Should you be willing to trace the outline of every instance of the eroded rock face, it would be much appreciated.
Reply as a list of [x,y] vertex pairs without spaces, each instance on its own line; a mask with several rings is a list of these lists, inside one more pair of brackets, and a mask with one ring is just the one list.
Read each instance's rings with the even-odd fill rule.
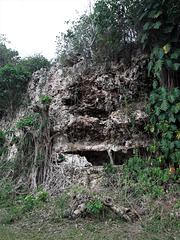
[[[49,115],[52,125],[52,134],[57,134],[53,140],[52,155],[52,164],[60,168],[65,163],[77,167],[85,167],[93,165],[100,166],[104,163],[121,164],[127,159],[133,155],[133,148],[139,148],[140,154],[144,155],[144,150],[147,145],[149,140],[144,130],[144,126],[149,118],[145,112],[146,98],[146,91],[149,87],[149,80],[145,78],[147,65],[147,56],[142,54],[139,50],[135,52],[130,65],[126,66],[123,62],[117,63],[111,63],[107,70],[104,66],[90,70],[88,75],[82,71],[83,65],[83,60],[71,67],[64,68],[58,63],[51,68],[48,73],[44,68],[34,73],[28,87],[28,94],[32,104],[26,108],[21,110],[21,114],[17,112],[17,120],[13,120],[14,124],[18,121],[20,117],[30,113],[38,105],[40,105],[40,100],[42,95],[48,95],[54,99],[49,108]],[[62,162],[62,154],[66,160]],[[7,125],[4,120],[3,127]]]
[[[132,155],[132,149],[138,147],[143,149],[147,144],[147,137],[143,129],[148,117],[144,110],[146,102],[146,90],[149,86],[148,80],[144,78],[146,71],[146,62],[147,56],[137,51],[132,58],[131,66],[127,66],[122,63],[117,64],[112,63],[108,70],[100,66],[96,71],[92,70],[88,76],[80,72],[81,62],[69,68],[61,68],[60,64],[54,65],[48,73],[42,70],[35,73],[29,86],[29,95],[33,106],[39,103],[41,95],[48,95],[53,98],[53,102],[50,107],[50,117],[53,123],[53,133],[60,133],[54,140],[54,152],[61,153],[78,154],[87,158],[94,165],[100,165],[104,162],[108,162],[120,164],[127,158]],[[108,153],[111,150],[113,154]],[[58,154],[54,154],[55,158]]]

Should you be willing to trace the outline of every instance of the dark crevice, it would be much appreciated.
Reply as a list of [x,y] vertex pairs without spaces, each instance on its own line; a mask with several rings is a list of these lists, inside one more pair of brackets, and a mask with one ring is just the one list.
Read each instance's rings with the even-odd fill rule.
[[[86,157],[87,161],[91,163],[94,166],[103,166],[104,163],[111,163],[110,156],[111,154],[111,157],[114,163],[114,165],[122,165],[125,161],[134,156],[133,151],[133,149],[123,149],[116,152],[112,150],[111,150],[108,155],[108,150],[100,151],[93,151],[83,150],[79,151],[79,150],[71,152],[73,151],[70,151],[64,153],[71,154],[78,154],[78,155]],[[138,149],[139,154],[142,158],[143,157],[146,155],[145,147],[144,149],[143,147]]]
[[85,156],[88,162],[89,162],[93,165],[96,166],[101,166],[105,163],[110,163],[110,161],[107,151],[82,151],[84,152],[80,151],[76,153],[82,156]]
[[112,155],[114,162],[115,165],[122,165],[125,161],[126,160],[127,160],[132,157],[133,157],[133,149],[130,149],[126,150],[121,150],[116,152],[112,151]]

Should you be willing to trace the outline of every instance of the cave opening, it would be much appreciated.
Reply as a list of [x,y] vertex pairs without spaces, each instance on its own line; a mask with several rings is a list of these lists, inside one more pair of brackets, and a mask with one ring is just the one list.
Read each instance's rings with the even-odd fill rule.
[[77,155],[78,154],[81,156],[85,156],[88,162],[89,162],[94,166],[101,166],[105,163],[110,163],[110,161],[107,151],[77,151]]
[[134,156],[133,151],[133,149],[127,149],[129,150],[125,150],[115,151],[117,152],[113,151],[112,150],[112,154],[113,160],[115,165],[122,165],[125,161]]
[[[80,150],[67,152],[65,153],[74,154],[78,154],[78,155],[86,157],[87,161],[91,163],[94,166],[103,166],[104,163],[111,163],[111,160],[113,160],[114,165],[121,165],[127,160],[132,157],[134,157],[133,148],[131,149],[123,149],[116,151],[111,150],[110,152],[111,154],[108,153],[108,150],[99,151],[87,150]],[[143,148],[139,148],[139,156],[142,157],[145,153],[145,149]]]

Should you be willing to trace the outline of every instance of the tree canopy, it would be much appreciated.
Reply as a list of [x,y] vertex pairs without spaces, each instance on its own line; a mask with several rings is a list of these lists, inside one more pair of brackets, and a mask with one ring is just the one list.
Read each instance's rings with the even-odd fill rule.
[[49,69],[50,63],[46,58],[39,54],[32,55],[26,58],[20,58],[18,51],[13,50],[7,46],[8,41],[4,35],[0,35],[0,117],[2,117],[6,112],[13,113],[15,109],[21,105],[23,101],[26,91],[28,83],[33,72],[34,72],[42,68],[46,68]]
[[148,67],[149,75],[152,74],[156,77],[158,77],[162,85],[166,85],[169,88],[179,85],[180,55],[180,33],[179,29],[180,23],[180,0],[172,0],[170,5],[168,0],[153,1],[143,0],[96,0],[93,10],[80,16],[77,21],[72,22],[66,33],[62,33],[57,38],[57,53],[62,63],[66,63],[67,56],[71,55],[76,59],[77,54],[81,55],[87,60],[103,62],[106,60],[117,60],[121,50],[129,47],[132,43],[136,43],[149,54],[150,59]]

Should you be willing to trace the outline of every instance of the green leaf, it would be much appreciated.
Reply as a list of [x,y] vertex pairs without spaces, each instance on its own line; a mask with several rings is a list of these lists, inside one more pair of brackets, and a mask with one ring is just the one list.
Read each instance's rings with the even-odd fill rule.
[[174,113],[177,114],[180,110],[180,103],[177,103],[174,108]]
[[174,63],[172,66],[173,70],[177,71],[179,68],[180,64],[178,63]]
[[164,55],[164,52],[162,48],[160,48],[156,55],[159,59],[162,59]]
[[159,121],[160,120],[162,121],[166,119],[166,115],[163,113],[161,113],[159,117]]
[[143,17],[147,15],[147,12],[145,12],[140,16],[139,20],[142,20]]
[[166,146],[168,146],[167,142],[163,139],[161,142],[161,149],[163,153],[168,154],[169,150],[170,149]]
[[151,61],[152,60],[154,56],[154,52],[151,52],[150,57]]
[[141,39],[141,43],[144,43],[145,39],[147,39],[147,35],[148,36],[146,32],[142,37]]
[[165,64],[168,68],[172,66],[172,61],[168,59],[165,59]]
[[176,119],[172,114],[170,118],[169,116],[169,119],[168,119],[171,124],[171,122],[175,123],[176,121]]
[[154,30],[155,29],[159,29],[159,27],[163,24],[159,21],[157,22],[153,25]]
[[177,60],[179,58],[180,54],[180,50],[178,49],[173,53],[172,52],[171,56],[172,59],[176,59]]
[[150,22],[147,22],[143,27],[144,32],[146,30],[147,30],[150,24]]
[[153,89],[156,89],[158,85],[158,83],[159,82],[155,81],[153,83]]
[[169,144],[169,148],[172,150],[174,147],[174,142],[172,142]]
[[161,109],[160,108],[156,106],[155,108],[155,112],[156,116],[159,116],[160,114]]
[[173,131],[177,130],[177,126],[175,124],[171,124],[170,127],[171,130]]
[[155,67],[154,67],[156,72],[160,72],[162,68],[163,61],[160,59],[159,60],[155,62]]
[[163,101],[160,108],[164,111],[166,111],[169,107],[169,105],[167,101],[165,100],[163,100]]
[[172,103],[175,101],[175,96],[173,95],[169,95],[168,98],[169,102]]
[[159,48],[160,47],[156,45],[153,49],[153,53],[156,54],[158,52]]
[[148,70],[148,76],[150,76],[150,72],[152,68],[154,63],[153,63],[152,59],[148,64],[148,68],[147,66]]
[[174,88],[171,90],[171,94],[175,96],[177,98],[178,98],[180,94],[180,90],[178,88]]
[[148,17],[149,18],[155,17],[154,16],[156,12],[156,10],[153,10],[149,12]]
[[166,134],[168,139],[171,140],[173,135],[173,132],[171,131],[167,131]]
[[167,44],[163,47],[163,49],[166,55],[170,50],[171,48],[171,45],[169,43]]
[[153,9],[155,9],[161,4],[159,3],[155,3],[157,4],[153,5]]
[[174,27],[166,27],[168,28],[164,29],[164,33],[168,33],[172,32],[172,31]]
[[180,141],[177,140],[173,142],[175,143],[175,144],[177,148],[180,148]]
[[154,18],[158,18],[163,12],[162,11],[158,11],[153,17]]
[[150,127],[150,131],[153,133],[155,129],[155,128],[152,124]]

